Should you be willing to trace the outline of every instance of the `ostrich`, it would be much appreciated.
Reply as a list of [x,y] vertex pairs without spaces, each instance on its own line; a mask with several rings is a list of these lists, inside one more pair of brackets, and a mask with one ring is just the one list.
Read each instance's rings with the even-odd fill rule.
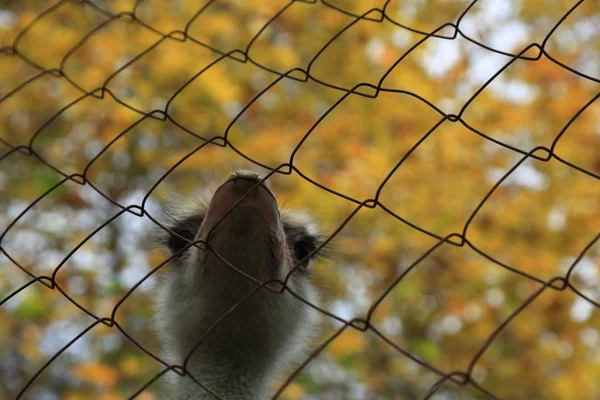
[[[231,311],[232,307],[258,287],[259,283],[272,279],[283,280],[295,265],[304,259],[320,245],[321,240],[314,225],[306,215],[279,211],[276,199],[259,174],[249,171],[238,171],[230,176],[216,191],[209,203],[200,205],[192,212],[172,217],[171,233],[164,235],[162,241],[170,255],[175,254],[161,283],[155,306],[155,325],[168,358],[181,365],[212,325],[225,316],[192,353],[187,364],[187,370],[203,385],[223,399],[264,399],[273,395],[274,382],[291,363],[305,356],[315,330],[317,312],[286,290],[280,293],[262,287]],[[287,284],[294,293],[313,304],[317,304],[318,296],[310,281],[309,259],[292,272]],[[177,377],[172,383],[176,399],[212,399],[216,398],[188,377]],[[206,240],[210,246],[187,246],[194,240]]]

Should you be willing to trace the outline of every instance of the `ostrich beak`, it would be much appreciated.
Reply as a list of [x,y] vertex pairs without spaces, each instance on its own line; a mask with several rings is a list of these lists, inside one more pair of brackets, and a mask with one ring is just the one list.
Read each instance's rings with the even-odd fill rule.
[[[241,170],[234,173],[218,188],[210,202],[203,222],[197,235],[197,239],[208,241],[213,249],[234,265],[234,261],[243,261],[241,267],[258,270],[245,272],[250,273],[257,278],[261,276],[267,278],[273,277],[282,261],[286,247],[285,236],[275,196],[259,174],[252,171]],[[264,272],[268,272],[268,276],[264,276]]]

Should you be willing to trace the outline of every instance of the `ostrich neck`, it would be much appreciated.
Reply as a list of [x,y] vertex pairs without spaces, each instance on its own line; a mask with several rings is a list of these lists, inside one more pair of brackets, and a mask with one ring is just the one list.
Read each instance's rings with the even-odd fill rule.
[[268,385],[269,379],[268,372],[258,377],[256,372],[251,370],[250,365],[242,366],[236,365],[232,362],[218,357],[212,360],[196,360],[194,356],[190,362],[189,371],[204,387],[211,390],[217,397],[210,393],[189,377],[179,378],[183,381],[177,385],[177,399],[201,400],[208,399],[245,400],[264,399],[268,398],[269,389]]
[[[226,315],[202,341],[190,357],[187,366],[190,373],[199,382],[223,399],[267,399],[271,384],[291,344],[289,340],[295,336],[294,330],[297,321],[289,320],[289,317],[298,315],[292,307],[292,300],[287,296],[266,291],[260,291],[231,311],[223,313],[222,303],[211,312],[211,307],[194,304],[188,310],[188,322],[175,333],[177,337],[190,339],[177,341],[179,359],[183,362],[191,350],[205,334],[225,313]],[[189,377],[184,377],[177,385],[177,399],[216,399],[213,395],[206,391]],[[203,296],[205,302],[210,296]],[[231,300],[238,299],[235,294]],[[205,310],[201,314],[196,310]]]

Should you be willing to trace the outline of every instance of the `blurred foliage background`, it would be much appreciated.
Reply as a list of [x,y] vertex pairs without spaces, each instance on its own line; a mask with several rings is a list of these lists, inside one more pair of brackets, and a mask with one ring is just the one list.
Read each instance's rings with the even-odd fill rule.
[[[148,244],[148,232],[156,227],[148,217],[123,210],[135,204],[159,220],[161,207],[175,195],[184,198],[215,188],[232,171],[242,168],[266,172],[290,162],[297,171],[272,176],[273,188],[284,208],[309,210],[321,224],[325,237],[334,234],[331,257],[315,266],[327,310],[345,320],[368,317],[380,335],[348,326],[307,365],[281,396],[286,399],[416,399],[425,397],[442,374],[468,370],[477,384],[500,399],[600,399],[600,274],[600,245],[593,241],[600,229],[600,102],[600,10],[598,1],[494,0],[319,1],[225,0],[194,2],[158,0],[93,0],[77,1],[1,0],[0,5],[0,235],[0,300],[39,276],[52,276],[58,286],[53,291],[36,281],[0,306],[0,398],[14,398],[39,370],[23,399],[118,399],[130,397],[164,368],[114,327],[97,324],[43,368],[53,356],[100,317],[111,317],[114,307],[139,280],[165,258]],[[124,332],[154,354],[161,352],[150,326],[155,275],[132,292],[113,315]],[[474,386],[445,381],[431,399],[493,399]],[[547,288],[500,331],[482,354],[478,353],[505,320],[554,277],[564,277],[573,265],[567,290]],[[337,333],[342,323],[324,315],[318,345]],[[157,399],[158,381],[139,394],[138,399]],[[518,164],[494,191],[494,186]]]

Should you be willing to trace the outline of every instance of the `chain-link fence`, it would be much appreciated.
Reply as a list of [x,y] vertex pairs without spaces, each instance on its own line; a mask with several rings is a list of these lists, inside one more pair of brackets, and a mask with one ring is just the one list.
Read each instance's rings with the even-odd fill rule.
[[[520,51],[514,52],[498,47],[494,42],[485,40],[485,32],[479,32],[472,26],[480,19],[471,17],[484,2],[456,3],[451,10],[460,10],[451,20],[444,12],[449,11],[437,3],[442,20],[437,29],[423,30],[403,21],[402,2],[387,1],[372,6],[322,1],[295,1],[253,5],[243,2],[208,1],[191,14],[181,11],[177,27],[159,23],[161,14],[175,14],[177,9],[189,9],[173,2],[157,4],[138,0],[129,7],[90,0],[75,1],[63,0],[50,6],[29,21],[8,44],[1,48],[2,62],[15,71],[26,69],[33,72],[25,79],[12,80],[7,73],[0,102],[4,108],[4,127],[0,141],[4,149],[0,162],[7,174],[21,175],[23,165],[14,161],[25,159],[35,160],[36,168],[43,168],[45,172],[27,176],[22,184],[33,192],[27,194],[34,198],[24,203],[11,187],[5,188],[3,230],[0,239],[0,247],[4,256],[3,264],[6,295],[0,304],[9,313],[15,311],[9,305],[28,291],[34,285],[43,286],[55,296],[61,295],[89,320],[85,329],[70,334],[68,342],[40,365],[35,365],[36,373],[27,375],[25,384],[14,390],[18,398],[25,396],[41,374],[70,347],[75,346],[93,331],[105,328],[111,332],[117,331],[132,344],[131,352],[144,353],[161,366],[161,370],[144,384],[131,392],[130,397],[140,396],[167,373],[188,374],[181,365],[171,365],[132,334],[128,325],[116,315],[131,299],[138,289],[171,259],[151,259],[157,262],[143,274],[130,281],[126,289],[110,307],[101,306],[86,298],[94,295],[78,293],[73,283],[60,278],[61,269],[74,257],[85,257],[85,245],[97,240],[112,242],[113,249],[121,248],[127,254],[127,238],[119,237],[112,227],[122,218],[142,219],[161,229],[168,229],[151,206],[151,197],[159,186],[164,185],[166,193],[177,185],[163,184],[180,169],[187,172],[182,178],[187,186],[195,173],[194,168],[184,167],[185,163],[199,155],[210,159],[209,148],[225,149],[235,157],[242,158],[254,165],[270,171],[265,178],[292,176],[300,177],[305,184],[318,189],[323,197],[335,197],[350,205],[352,210],[336,227],[326,234],[324,246],[331,242],[335,243],[337,237],[358,214],[366,209],[380,209],[386,214],[386,218],[431,238],[435,243],[400,269],[393,269],[385,281],[385,288],[371,301],[364,316],[347,318],[331,308],[313,305],[325,318],[334,321],[336,329],[311,352],[277,388],[276,397],[284,394],[306,368],[343,335],[350,331],[373,335],[395,351],[401,357],[436,375],[436,380],[420,397],[432,398],[445,390],[450,382],[459,387],[470,387],[473,398],[503,398],[478,380],[475,371],[482,358],[501,334],[543,294],[551,291],[568,292],[575,295],[589,306],[600,307],[594,289],[583,289],[574,283],[573,277],[581,260],[592,255],[593,248],[600,237],[600,232],[590,237],[589,232],[598,232],[598,203],[597,191],[599,175],[597,154],[598,141],[589,140],[584,146],[593,153],[588,159],[596,158],[596,164],[582,165],[575,156],[558,155],[557,148],[580,118],[593,107],[600,94],[599,78],[593,75],[598,56],[588,52],[587,64],[583,55],[578,60],[574,55],[571,59],[556,57],[547,44],[561,35],[556,32],[580,11],[585,14],[580,27],[573,31],[585,37],[585,26],[598,33],[597,3],[582,1],[556,7],[561,16],[551,23],[545,21],[548,27],[540,40],[522,46]],[[496,318],[497,322],[485,341],[477,346],[477,351],[471,353],[466,368],[444,369],[422,353],[405,348],[384,329],[373,323],[373,317],[391,293],[402,285],[413,272],[433,257],[440,247],[469,248],[493,264],[495,268],[517,275],[533,283],[533,287],[521,301],[514,301],[510,312]],[[523,177],[524,166],[532,162],[559,164],[585,177],[588,204],[580,206],[590,211],[589,227],[581,230],[579,239],[584,240],[586,245],[577,247],[578,242],[563,236],[562,241],[572,243],[571,252],[577,255],[562,272],[548,278],[539,276],[534,268],[523,268],[504,261],[493,251],[487,251],[480,245],[481,233],[477,231],[475,240],[471,236],[473,221],[482,214],[482,209],[491,202],[494,209],[500,210],[503,199],[509,202],[509,197],[501,197],[500,202],[493,197]],[[447,125],[460,126],[471,136],[500,149],[515,160],[508,169],[494,175],[493,183],[467,212],[466,222],[461,223],[461,228],[450,233],[442,233],[433,226],[409,219],[401,208],[394,208],[381,197],[387,189],[397,184],[392,182],[413,156]],[[365,107],[393,108],[397,105],[386,101],[375,102],[389,94],[404,96],[427,110],[418,118],[429,119],[430,129],[416,137],[409,137],[411,142],[393,161],[392,165],[384,166],[385,172],[381,179],[373,184],[367,196],[355,195],[334,182],[319,178],[298,164],[297,158],[307,148],[322,125],[350,101],[358,101]],[[543,64],[543,68],[556,70],[549,77],[565,74],[576,80],[592,94],[580,105],[575,99],[569,103],[569,92],[557,87],[555,97],[562,97],[571,108],[570,117],[563,126],[552,132],[550,140],[531,140],[524,144],[507,141],[495,134],[497,122],[493,117],[483,122],[479,130],[471,120],[468,113],[477,101],[489,95],[488,90],[513,67],[517,68],[520,62],[529,65]],[[502,67],[491,70],[495,64],[484,58],[480,58],[481,68],[488,74],[476,90],[468,94],[455,113],[444,111],[438,95],[431,91],[422,93],[415,87],[404,88],[401,84],[419,81],[419,76],[409,76],[393,82],[394,72],[411,61],[411,56],[433,40],[441,41],[442,48],[460,40],[478,49],[481,54],[502,57]],[[34,253],[54,246],[47,240],[36,246],[37,239],[24,235],[10,239],[11,234],[20,223],[30,217],[39,222],[43,216],[35,208],[45,201],[50,201],[50,210],[57,207],[55,200],[63,195],[67,209],[86,211],[80,197],[68,195],[67,185],[75,185],[90,188],[95,194],[86,198],[92,206],[97,203],[89,197],[99,195],[117,209],[84,235],[78,234],[70,238],[71,247],[67,254],[28,262],[28,258],[35,257]],[[289,145],[287,159],[275,164],[270,158],[266,161],[261,151],[270,152],[269,143],[275,147],[278,140],[284,140],[285,127],[270,133],[274,141],[262,141],[255,151],[246,151],[244,145],[246,138],[234,130],[242,126],[242,130],[252,133],[257,103],[267,110],[272,102],[284,101],[280,98],[273,100],[274,94],[283,87],[290,95],[308,84],[332,92],[333,101],[318,103],[315,110],[308,110],[317,116],[312,124],[299,135],[285,140]],[[134,182],[118,183],[120,177],[106,174],[106,156],[111,156],[111,165],[118,165],[123,158],[118,151],[131,154],[140,150],[146,142],[140,141],[134,142],[130,137],[141,127],[148,131],[177,131],[184,132],[169,142],[151,144],[151,148],[173,146],[174,152],[161,160],[166,168],[133,171],[130,175],[150,177],[144,193],[137,192],[137,196],[128,198],[114,188],[119,185],[125,186]],[[210,90],[225,90],[213,73],[226,62],[231,74],[246,69],[265,72],[268,78],[245,81],[255,89],[241,88],[248,101],[237,105],[225,102],[220,113],[225,129],[210,121],[188,123],[199,111],[186,101],[177,104],[179,99],[196,90],[199,82]],[[368,80],[355,83],[343,79],[343,70],[333,57],[328,58],[329,50],[342,40],[353,41],[365,40],[370,61],[387,59],[385,69],[380,66],[372,68],[376,77],[371,84]],[[61,119],[72,121],[85,120],[99,103],[111,103],[106,110],[99,111],[98,121],[106,120],[106,129],[113,135],[96,140],[89,134],[78,141],[71,141],[57,132],[67,129]],[[178,51],[192,52],[192,59],[200,60],[198,65],[173,66],[176,90],[151,81],[157,76],[143,73],[145,69],[156,69],[167,68],[161,63],[172,62],[176,64]],[[373,37],[377,37],[380,27],[385,25],[394,32],[393,39],[403,43],[398,54],[389,55],[383,42],[362,37],[366,31]],[[219,31],[210,23],[215,23],[226,14],[233,23],[251,27],[254,37],[240,37],[234,26],[228,26],[228,30]],[[378,123],[369,120],[362,129],[369,130],[375,147],[380,146],[380,152],[390,150],[384,146],[395,145],[377,142]],[[31,102],[31,113],[39,117],[39,125],[34,126],[23,117],[27,110],[22,109],[24,103],[15,100],[19,95]],[[515,85],[502,89],[520,100],[528,95],[528,89]],[[99,44],[110,42],[112,46],[132,46],[117,56],[112,56]],[[53,265],[50,273],[41,273],[31,265],[40,262]],[[22,367],[7,361],[3,366],[7,377]],[[514,118],[514,126],[523,123],[524,119],[517,111],[499,118]],[[145,87],[134,85],[135,79],[146,80],[156,92],[145,92]],[[75,224],[76,214],[63,208],[68,216],[61,226]],[[289,114],[305,113],[309,105],[296,104]],[[314,71],[322,67],[323,59],[332,71],[329,75]],[[190,76],[178,72],[178,68],[193,68],[195,73]],[[550,261],[536,256],[526,262],[543,264]],[[261,284],[263,290],[273,290],[274,280]],[[87,101],[94,104],[84,112],[78,108]],[[287,23],[297,25],[291,34],[285,32]],[[493,104],[485,111],[478,108],[476,112],[494,114]],[[494,21],[485,22],[482,14],[478,14],[486,28],[494,25]],[[311,13],[318,8],[323,15],[320,21]],[[409,389],[403,388],[406,398],[417,398],[418,394],[409,394]],[[290,55],[285,48],[298,46],[298,52]],[[588,39],[597,47],[597,36],[590,34]],[[341,136],[331,140],[352,142],[350,138]],[[564,219],[560,212],[554,212],[554,221]],[[356,26],[363,24],[365,31],[355,34]],[[530,122],[536,118],[545,119],[546,115],[528,116]],[[497,227],[492,223],[482,231],[493,231]],[[595,391],[590,392],[590,398],[600,394],[597,385]],[[404,192],[410,192],[413,188],[400,184]],[[423,2],[415,2],[411,7],[425,7]],[[285,19],[299,10],[303,11],[290,20]],[[19,171],[8,171],[11,165],[18,165]],[[346,59],[342,62],[350,69],[353,64]],[[438,61],[428,63],[435,76],[434,66]],[[419,203],[421,194],[416,194],[413,203]],[[320,31],[312,38],[306,31]],[[86,154],[88,158],[84,163],[78,154]],[[556,398],[572,398],[556,392]],[[406,39],[403,32],[412,35],[413,41]],[[274,51],[272,59],[264,56],[270,51]],[[323,170],[329,168],[326,163],[317,167]],[[24,277],[29,280],[25,283],[15,283]],[[549,105],[547,114],[557,112]],[[397,371],[395,381],[404,379]],[[588,125],[581,130],[598,129]],[[513,26],[511,32],[520,31],[518,26]],[[5,332],[9,338],[12,334],[7,327]],[[5,11],[3,19],[10,18],[9,13]],[[157,51],[161,56],[149,59]],[[427,92],[431,97],[435,94],[436,100],[429,100]],[[43,85],[36,93],[30,90]],[[146,160],[146,165],[152,166],[152,160]],[[319,200],[315,200],[314,208],[318,208]],[[272,35],[266,45],[266,35]],[[347,54],[355,50],[348,46]],[[474,70],[468,70],[469,75],[475,75]],[[458,162],[470,162],[459,157]],[[114,208],[102,208],[107,213]],[[341,154],[342,158],[352,157],[347,154]],[[375,169],[376,160],[370,160]],[[410,124],[402,129],[411,130]],[[18,275],[18,280],[8,279]],[[450,326],[453,320],[445,320]],[[461,146],[460,142],[449,145]],[[59,29],[64,24],[65,32]],[[198,57],[194,52],[203,52]],[[21,252],[26,256],[14,255]],[[278,52],[272,49],[285,49]],[[99,255],[86,255],[93,258]],[[43,312],[49,311],[40,306]],[[38,231],[45,230],[38,226]],[[205,338],[198,338],[199,343]],[[528,7],[519,3],[522,8]]]

